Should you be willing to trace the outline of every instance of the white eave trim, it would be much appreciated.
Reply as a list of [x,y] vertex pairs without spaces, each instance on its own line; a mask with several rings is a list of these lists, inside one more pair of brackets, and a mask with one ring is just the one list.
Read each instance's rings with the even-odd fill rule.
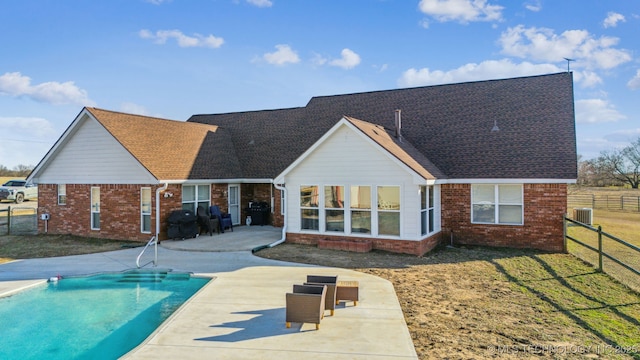
[[444,179],[435,181],[436,184],[512,184],[516,183],[531,184],[572,184],[576,183],[576,179],[528,179],[520,178],[498,179],[484,178],[482,179]]
[[225,184],[229,183],[236,184],[241,183],[239,184],[247,183],[252,184],[256,184],[273,183],[273,179],[267,178],[248,179],[244,178],[234,178],[230,179],[183,179],[163,180],[159,180],[158,183],[179,184],[187,184],[185,185],[194,184]]

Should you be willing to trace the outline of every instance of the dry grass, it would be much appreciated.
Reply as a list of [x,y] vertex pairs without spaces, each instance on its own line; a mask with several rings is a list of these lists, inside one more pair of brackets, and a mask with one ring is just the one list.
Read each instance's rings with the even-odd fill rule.
[[[284,244],[258,252],[257,256],[288,261],[350,268],[387,279],[393,283],[418,355],[422,359],[539,358],[602,358],[613,359],[640,358],[640,295],[634,292],[571,255],[543,253],[531,250],[499,249],[477,247],[443,248],[422,257],[376,252],[361,254],[319,249],[310,246]],[[616,347],[623,350],[616,353]]]
[[575,186],[570,186],[568,191],[570,195],[576,194],[597,195],[625,196],[640,196],[640,189],[632,189],[628,187],[589,187],[577,186],[573,185]]
[[86,238],[68,235],[34,235],[32,236],[0,236],[0,263],[6,262],[18,259],[39,258],[53,257],[85,254],[109,251],[122,249],[123,247],[140,246],[140,242],[132,242],[91,238]]
[[10,180],[17,179],[26,179],[23,177],[4,177],[0,176],[0,185],[5,183],[6,182]]

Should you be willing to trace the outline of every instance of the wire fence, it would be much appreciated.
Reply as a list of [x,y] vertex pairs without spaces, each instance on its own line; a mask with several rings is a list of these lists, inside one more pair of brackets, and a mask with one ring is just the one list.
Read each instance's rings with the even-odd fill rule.
[[617,280],[635,290],[640,292],[640,247],[629,242],[621,239],[602,230],[601,226],[595,227],[570,219],[565,216],[564,221],[565,244],[568,251],[572,254],[591,264],[600,271],[606,273]]
[[37,234],[37,211],[35,208],[27,207],[14,207],[10,206],[5,209],[0,209],[0,235],[30,235]]
[[608,195],[586,194],[572,194],[568,195],[567,204],[569,208],[583,208],[602,209],[619,211],[640,212],[640,196],[622,196]]

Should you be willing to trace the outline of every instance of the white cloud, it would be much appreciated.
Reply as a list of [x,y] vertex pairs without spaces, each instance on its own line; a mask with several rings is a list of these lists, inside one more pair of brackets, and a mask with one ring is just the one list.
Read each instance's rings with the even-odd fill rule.
[[170,2],[173,0],[145,0],[145,2],[155,5],[160,5],[164,3]]
[[321,55],[316,53],[311,60],[312,64],[318,66],[322,66],[327,63],[328,60]]
[[263,55],[264,60],[265,60],[270,64],[282,66],[288,63],[299,63],[300,59],[297,54],[289,45],[283,44],[279,44],[275,46],[277,50],[272,53],[267,53]]
[[120,108],[122,112],[133,114],[148,116],[151,116],[150,113],[144,106],[129,102],[126,102],[121,104]]
[[629,129],[619,130],[611,133],[604,136],[604,138],[610,141],[621,143],[623,143],[623,145],[619,147],[627,146],[630,142],[634,141],[640,137],[640,128],[636,128],[634,129]]
[[502,20],[502,6],[487,4],[487,0],[421,0],[419,4],[419,10],[441,22],[452,21],[457,21],[461,23],[465,23],[477,21],[497,21]]
[[536,1],[531,1],[527,3],[524,4],[525,8],[533,12],[539,12],[542,8],[542,4],[541,6],[540,0],[534,0]]
[[552,64],[534,64],[527,62],[516,64],[507,59],[501,60],[490,60],[479,63],[470,63],[453,70],[446,71],[436,70],[432,71],[427,68],[417,69],[413,68],[404,72],[398,82],[399,86],[409,87],[472,81],[505,78],[544,74],[558,72],[563,70]]
[[582,87],[593,87],[604,82],[601,77],[595,73],[590,71],[574,71],[574,80],[579,83],[580,83]]
[[56,105],[65,104],[76,104],[84,106],[93,106],[96,104],[89,99],[86,91],[77,87],[72,81],[62,83],[56,82],[46,82],[34,85],[31,84],[31,78],[27,76],[23,76],[20,72],[14,72],[10,73],[6,73],[0,76],[0,95],[6,95],[19,97],[24,96],[40,102],[49,103]]
[[577,60],[573,65],[591,69],[610,69],[631,60],[631,56],[627,50],[613,48],[620,40],[614,37],[605,37],[595,38],[585,30],[568,30],[559,35],[555,34],[550,28],[525,28],[522,24],[504,31],[498,41],[502,48],[501,52],[507,55],[543,61],[555,62],[562,61],[564,57]]
[[270,7],[273,5],[272,1],[268,0],[247,0],[247,3],[259,7]]
[[0,117],[0,128],[5,129],[11,129],[11,132],[7,132],[1,136],[0,147],[0,165],[3,165],[10,169],[18,165],[36,165],[39,161],[50,148],[56,140],[58,135],[54,129],[51,122],[43,118],[35,117]]
[[36,117],[0,117],[0,128],[5,129],[11,129],[11,133],[15,136],[30,137],[35,137],[40,139],[55,135],[55,131],[51,123],[47,119]]
[[213,35],[204,36],[200,34],[193,34],[193,36],[188,36],[184,34],[179,30],[158,30],[155,34],[146,29],[144,29],[139,31],[139,36],[144,39],[149,39],[154,40],[155,43],[160,44],[165,44],[167,40],[171,38],[175,39],[179,47],[195,47],[218,48],[223,45],[224,39],[220,37],[216,37]]
[[603,22],[603,26],[606,28],[612,27],[616,27],[619,22],[624,22],[626,21],[625,17],[621,14],[613,12],[608,12],[607,16]]
[[611,122],[615,122],[626,118],[626,116],[617,111],[613,105],[609,101],[602,99],[584,99],[575,101],[576,122],[579,123],[590,123],[588,124]]
[[346,48],[341,51],[341,58],[330,61],[328,65],[340,67],[344,69],[350,69],[360,64],[361,60],[360,56],[352,50]]
[[636,74],[627,84],[627,85],[631,90],[635,90],[640,89],[640,69],[638,70],[637,70]]

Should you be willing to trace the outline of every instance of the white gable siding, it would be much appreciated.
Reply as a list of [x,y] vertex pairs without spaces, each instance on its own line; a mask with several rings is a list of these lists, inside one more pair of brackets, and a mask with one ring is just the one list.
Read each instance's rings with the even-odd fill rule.
[[[321,144],[299,164],[286,175],[287,199],[287,232],[300,232],[300,185],[318,185],[322,203],[325,185],[343,185],[348,195],[350,185],[362,185],[371,186],[373,191],[372,207],[375,207],[376,186],[400,186],[401,195],[401,222],[400,239],[421,239],[420,232],[420,200],[418,194],[418,186],[414,184],[414,175],[405,168],[389,157],[389,155],[346,126],[342,126]],[[360,234],[350,234],[350,236],[357,236]],[[331,232],[334,236],[339,233]]]
[[140,163],[93,118],[87,117],[79,127],[75,133],[71,135],[67,142],[61,145],[57,152],[48,165],[40,174],[37,180],[38,183],[85,184],[147,184],[158,182]]

